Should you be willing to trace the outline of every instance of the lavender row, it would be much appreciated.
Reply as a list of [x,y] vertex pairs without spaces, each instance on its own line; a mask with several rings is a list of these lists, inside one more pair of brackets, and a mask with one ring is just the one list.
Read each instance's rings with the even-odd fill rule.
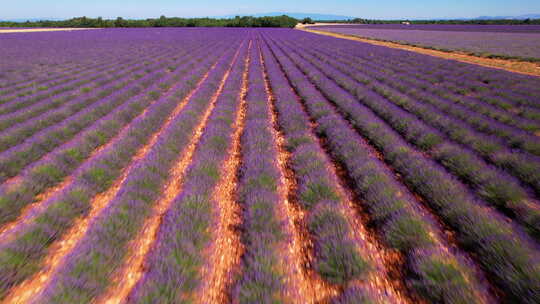
[[[95,59],[95,60],[81,64],[80,63],[73,67],[63,67],[62,73],[56,74],[53,71],[47,70],[47,76],[43,78],[32,79],[32,81],[23,85],[19,85],[15,87],[4,87],[0,94],[1,95],[3,100],[7,94],[8,95],[27,96],[35,93],[43,89],[43,87],[49,88],[55,86],[57,86],[70,79],[70,76],[77,75],[88,70],[94,70],[102,66],[106,66],[113,62],[124,65],[132,62],[142,57],[147,57],[149,52],[153,51],[150,49],[132,49],[131,57],[127,56]],[[165,51],[171,51],[170,47]],[[26,91],[22,90],[24,89],[29,89]]]
[[497,214],[485,208],[483,204],[474,198],[465,187],[434,163],[416,151],[407,144],[369,110],[363,109],[353,98],[315,69],[294,56],[290,57],[309,77],[324,94],[329,99],[344,113],[354,126],[357,132],[365,136],[381,150],[385,159],[403,176],[403,180],[413,189],[425,198],[425,203],[435,210],[442,219],[457,232],[458,239],[463,247],[475,253],[484,269],[492,274],[495,281],[509,296],[532,303],[539,299],[537,292],[540,281],[540,276],[536,270],[538,252],[528,239]]
[[240,140],[242,147],[242,163],[239,170],[239,179],[237,193],[237,199],[241,205],[243,219],[241,239],[245,248],[241,258],[241,273],[234,284],[232,295],[235,302],[242,303],[279,303],[285,300],[284,266],[291,267],[280,261],[280,250],[284,250],[283,245],[286,238],[283,225],[278,216],[278,205],[283,202],[279,194],[280,172],[277,161],[277,151],[273,134],[268,101],[260,62],[259,43],[254,39],[249,65],[249,72],[247,82],[245,124]]
[[[2,84],[0,88],[4,89],[15,89],[26,88],[47,80],[51,77],[59,76],[62,77],[67,73],[79,70],[90,64],[103,60],[107,61],[115,58],[125,60],[130,58],[127,56],[122,56],[115,50],[106,54],[100,50],[96,52],[95,45],[91,47],[79,45],[73,45],[72,40],[69,46],[72,50],[82,47],[86,48],[86,54],[76,58],[72,55],[68,57],[60,57],[57,50],[52,49],[51,47],[42,49],[40,53],[35,53],[35,48],[29,47],[28,38],[22,34],[14,41],[10,41],[10,45],[3,48],[3,52],[8,51],[11,46],[15,58],[3,57],[7,60],[2,62],[3,80]],[[127,45],[125,49],[136,53],[140,48],[133,45]],[[36,60],[27,60],[31,54],[29,53],[33,53]],[[42,35],[36,35],[40,39],[47,38]],[[4,36],[0,38],[4,41],[7,37]],[[48,38],[58,39],[59,38],[50,36]],[[12,67],[5,66],[9,63]],[[44,55],[49,52],[52,53]]]
[[104,116],[113,109],[122,104],[129,101],[134,96],[138,94],[153,83],[164,76],[164,72],[157,70],[148,75],[138,82],[131,82],[121,91],[108,90],[109,97],[103,99],[96,97],[97,101],[91,106],[86,108],[82,111],[58,124],[46,128],[35,134],[23,143],[9,149],[0,154],[0,166],[2,174],[1,179],[3,181],[20,173],[20,171],[33,162],[40,159],[45,155],[59,146],[67,142],[82,130],[90,126],[97,120]]
[[[97,73],[90,72],[90,73],[84,75],[85,77],[75,79],[72,83],[71,81],[61,88],[40,94],[27,99],[23,97],[20,97],[0,107],[0,115],[5,116],[10,114],[23,112],[27,107],[31,107],[37,103],[41,103],[45,100],[49,100],[53,98],[60,98],[68,96],[72,93],[77,91],[81,87],[98,80],[106,75],[107,75],[105,67]],[[116,69],[114,65],[111,69],[112,70]]]
[[[441,60],[437,58],[425,58],[433,63],[437,63],[437,69],[433,69],[433,66],[426,65],[422,65],[418,68],[428,73],[424,75],[428,79],[442,79],[441,85],[456,92],[465,89],[478,92],[493,92],[507,97],[513,102],[520,104],[530,104],[537,107],[539,106],[534,104],[534,100],[526,97],[538,97],[540,90],[537,85],[538,79],[534,77],[497,70],[470,64],[457,62],[450,60]],[[415,61],[410,59],[418,58],[419,54],[408,54],[409,60],[404,61],[410,66],[415,65]],[[398,62],[397,59],[392,58],[388,61]],[[399,52],[402,53],[411,53],[409,52]]]
[[287,148],[291,154],[290,165],[296,177],[297,188],[294,196],[302,208],[310,212],[305,223],[314,242],[314,267],[317,273],[325,280],[333,284],[344,285],[353,280],[364,278],[370,268],[368,258],[360,254],[357,246],[365,247],[364,242],[352,239],[350,222],[346,219],[343,213],[343,199],[336,190],[339,186],[336,176],[329,171],[330,164],[325,157],[317,141],[310,132],[310,124],[295,105],[295,100],[283,79],[277,81],[275,73],[268,73],[276,96],[276,105],[280,127],[284,132]]
[[[215,38],[219,34],[215,31],[187,30],[180,30],[181,34],[170,29],[162,29],[155,33],[147,29],[133,29],[122,31],[99,31],[99,33],[69,34],[64,33],[56,35],[51,35],[44,33],[27,36],[23,39],[18,39],[1,50],[15,53],[16,55],[13,61],[20,68],[21,64],[28,62],[33,63],[39,62],[38,66],[48,67],[47,60],[51,59],[62,63],[93,62],[100,62],[110,60],[121,62],[131,59],[132,54],[148,54],[173,49],[178,46],[181,40],[192,41],[202,37],[208,37]],[[32,61],[27,61],[28,51],[35,50],[36,44],[49,44],[39,52],[32,52]],[[58,42],[62,45],[61,49],[53,49]],[[78,42],[77,46],[72,43],[74,37]],[[6,72],[4,77],[8,77],[12,74]],[[54,62],[53,67],[59,63]],[[27,39],[33,36],[33,40]],[[51,40],[45,41],[46,38]]]
[[[111,282],[114,272],[121,265],[128,250],[129,242],[136,237],[142,226],[146,217],[150,215],[153,206],[159,198],[162,189],[169,177],[169,170],[187,146],[206,109],[210,107],[210,100],[226,70],[233,54],[234,49],[229,49],[227,55],[223,57],[204,83],[195,93],[181,113],[174,118],[145,157],[132,170],[116,195],[105,208],[92,222],[86,234],[74,249],[66,257],[44,291],[43,297],[39,300],[43,303],[87,303],[104,292]],[[229,41],[233,45],[238,44],[232,36]]]
[[[9,126],[9,129],[3,131],[0,137],[0,150],[4,151],[25,141],[25,140],[41,130],[53,125],[60,123],[64,120],[93,105],[114,92],[122,89],[145,74],[135,72],[145,69],[150,72],[156,65],[152,66],[140,65],[136,65],[127,70],[122,70],[99,81],[79,93],[71,94],[67,96],[50,101],[45,101],[35,109],[30,109],[23,111],[22,115],[9,115],[3,121],[5,126]],[[172,54],[165,54],[163,58],[156,58],[155,63],[161,63],[160,59],[168,59]],[[21,123],[13,125],[18,119],[25,119]],[[35,115],[39,116],[31,118]]]
[[[426,125],[419,119],[371,91],[369,86],[364,86],[362,82],[354,81],[351,77],[357,79],[353,71],[348,71],[346,67],[329,60],[317,60],[313,58],[309,61],[328,77],[345,89],[382,118],[407,140],[428,153],[440,162],[444,167],[457,176],[475,186],[477,195],[503,210],[510,210],[513,216],[526,226],[535,237],[540,236],[540,212],[537,204],[533,203],[534,199],[520,184],[518,180],[493,167],[470,151],[451,142],[436,130]],[[347,71],[345,74],[335,69]],[[306,50],[303,54],[311,53]]]
[[[8,114],[2,121],[2,125],[8,127],[3,133],[0,139],[3,149],[5,149],[17,143],[22,141],[36,132],[45,127],[61,121],[67,117],[72,115],[89,105],[123,88],[132,81],[137,80],[153,70],[157,64],[161,63],[161,59],[167,59],[167,63],[177,59],[178,55],[171,52],[152,57],[153,65],[149,62],[124,67],[116,72],[104,77],[97,77],[101,79],[94,82],[89,86],[82,88],[80,92],[71,93],[51,100],[44,100],[33,106],[20,111]],[[13,125],[13,123],[22,119],[25,121],[18,124]],[[172,66],[168,66],[166,72],[172,72]]]
[[[6,223],[17,217],[23,207],[33,202],[40,193],[53,187],[72,173],[80,166],[89,160],[96,149],[103,146],[119,133],[139,113],[149,105],[159,98],[164,99],[174,92],[176,88],[171,86],[181,80],[183,75],[190,69],[194,68],[199,59],[195,58],[191,64],[177,66],[178,72],[163,80],[149,89],[151,93],[146,96],[142,93],[134,98],[135,102],[122,105],[104,117],[93,126],[78,135],[74,140],[55,151],[50,155],[33,164],[20,174],[18,182],[14,184],[7,184],[0,187],[0,204],[5,206],[0,214],[0,223]],[[170,92],[163,97],[159,97],[166,89]]]
[[47,66],[47,68],[40,67],[27,69],[8,69],[2,70],[2,74],[0,74],[0,96],[11,93],[15,91],[33,87],[43,81],[53,80],[64,76],[72,71],[82,71],[82,67],[92,63],[97,63],[97,60],[91,60],[91,61],[75,63],[71,65],[54,64]]
[[[492,138],[500,146],[521,150],[536,156],[540,156],[540,141],[537,136],[532,133],[505,125],[489,118],[483,118],[481,115],[474,111],[466,109],[466,107],[446,101],[442,100],[431,94],[416,92],[411,98],[401,93],[379,84],[373,83],[373,89],[383,95],[394,96],[394,99],[403,99],[407,101],[412,100],[421,106],[427,108],[437,114],[446,116],[450,119],[454,119],[461,122],[465,128],[467,128],[480,134],[484,133]],[[531,124],[534,130],[538,129],[538,124]]]
[[[538,99],[540,95],[540,91],[538,88],[538,79],[535,77],[526,76],[508,72],[502,72],[469,64],[462,64],[460,73],[454,72],[446,75],[442,74],[436,76],[436,79],[441,79],[440,84],[441,88],[460,94],[466,93],[476,96],[482,100],[482,97],[494,97],[508,104],[512,104],[515,107],[525,107],[535,109],[535,111],[540,111],[540,107],[538,104]],[[467,78],[468,82],[463,82],[463,78]],[[432,80],[435,78],[429,77],[427,78]],[[475,78],[471,79],[472,74]]]
[[[89,63],[116,60],[129,60],[132,54],[140,54],[147,51],[151,53],[158,50],[163,50],[164,46],[158,43],[165,39],[172,43],[178,41],[178,36],[171,32],[164,36],[162,32],[159,37],[154,37],[154,42],[149,39],[150,31],[133,30],[123,33],[119,31],[95,31],[91,33],[87,32],[39,33],[8,35],[0,37],[3,47],[0,51],[4,59],[2,71],[7,79],[21,72],[28,71],[23,80],[31,79],[31,74],[41,73],[40,78],[34,80],[38,83],[45,81],[51,71],[55,71],[55,67],[83,66]],[[188,34],[181,37],[187,40],[195,38]],[[77,44],[72,43],[77,40]]]
[[[21,109],[27,105],[31,105],[35,102],[54,96],[56,94],[62,93],[73,90],[96,78],[88,78],[96,75],[106,75],[107,72],[115,70],[117,66],[121,66],[129,63],[120,63],[115,61],[101,63],[97,66],[86,69],[74,74],[70,75],[51,83],[41,83],[36,87],[27,91],[19,92],[15,94],[4,96],[0,99],[0,114],[6,114]],[[137,61],[132,60],[132,63]]]
[[184,173],[181,191],[176,196],[164,216],[152,250],[146,258],[148,269],[132,291],[128,303],[173,303],[193,297],[193,293],[203,284],[203,279],[199,274],[205,262],[204,250],[211,245],[213,225],[221,210],[217,210],[218,203],[212,197],[225,169],[224,162],[231,151],[233,132],[240,126],[235,122],[240,105],[242,78],[249,43],[245,41],[242,47],[220,94],[217,98],[216,105],[209,118],[195,150],[191,162]]
[[129,61],[133,61],[133,59],[126,62],[115,61],[112,57],[110,61],[95,61],[75,69],[66,70],[68,73],[57,75],[59,76],[48,77],[43,79],[37,80],[25,85],[20,85],[13,88],[8,87],[3,89],[0,93],[1,98],[0,100],[0,104],[3,104],[12,100],[18,97],[23,97],[35,94],[53,87],[60,85],[65,82],[74,79],[74,75],[78,75],[90,70],[99,70],[111,65],[112,63],[121,64],[129,63]]
[[473,32],[451,31],[410,30],[396,29],[360,28],[338,28],[324,29],[324,31],[384,41],[388,41],[425,48],[439,50],[447,52],[458,51],[464,52],[470,55],[492,58],[517,59],[536,62],[540,60],[540,44],[538,41],[540,37],[537,33],[509,33]]
[[[513,175],[532,187],[538,194],[540,191],[540,166],[537,157],[514,151],[507,148],[495,139],[476,132],[464,126],[462,122],[447,116],[428,105],[424,105],[409,98],[403,98],[396,94],[389,93],[376,88],[374,89],[387,98],[385,99],[411,112],[431,126],[446,134],[451,140],[470,148],[479,154],[488,161],[498,166],[507,170]],[[354,72],[354,78],[361,83],[367,80]],[[422,144],[429,146],[437,142]],[[356,91],[359,87],[354,87],[350,89]],[[363,98],[365,94],[360,94],[359,97]],[[431,141],[436,140],[436,138],[430,138]],[[348,75],[353,75],[351,71]]]
[[2,261],[0,271],[2,275],[0,296],[5,296],[10,287],[23,281],[38,270],[49,246],[63,234],[72,224],[77,217],[86,216],[91,208],[92,198],[98,193],[105,191],[127,166],[140,148],[144,145],[166,120],[176,106],[179,100],[185,97],[196,86],[196,82],[210,67],[216,56],[209,56],[199,67],[191,72],[178,83],[182,84],[170,95],[161,101],[154,103],[146,114],[135,119],[123,136],[78,170],[75,174],[74,182],[68,187],[45,203],[45,210],[26,226],[19,229],[15,238],[11,241],[0,246],[0,257]]
[[[4,78],[0,85],[0,96],[6,95],[14,92],[28,88],[33,87],[44,81],[55,80],[65,76],[69,73],[74,72],[76,73],[84,70],[86,65],[81,63],[70,66],[59,66],[61,65],[54,66],[50,66],[46,69],[46,73],[38,69],[33,70],[34,74],[33,76],[25,75],[18,78],[17,75],[10,74],[9,80],[12,80],[12,82],[8,82],[7,73],[3,74],[1,78]],[[93,61],[94,63],[98,61]]]
[[431,82],[419,78],[413,70],[384,63],[375,63],[371,61],[361,59],[359,56],[353,56],[344,52],[338,52],[334,49],[321,49],[318,51],[326,56],[352,67],[359,71],[388,85],[393,87],[403,93],[419,99],[432,98],[442,98],[449,101],[463,106],[477,113],[495,120],[506,125],[519,128],[526,131],[532,132],[537,131],[540,127],[537,121],[532,120],[510,111],[508,105],[502,109],[485,101],[486,98],[474,98],[468,95],[486,89],[473,87],[472,93],[465,89],[458,90],[458,93],[454,93],[447,89],[434,86]]
[[[136,62],[118,66],[113,69],[111,74],[107,74],[97,78],[96,81],[91,82],[86,86],[80,88],[79,92],[72,92],[63,96],[54,96],[50,99],[46,99],[42,101],[14,112],[5,115],[1,118],[0,127],[0,131],[6,131],[15,127],[19,124],[26,121],[31,118],[38,119],[44,116],[39,116],[51,109],[70,104],[76,103],[76,98],[95,90],[102,86],[109,84],[112,79],[126,77],[127,75],[139,71],[148,66],[150,62],[141,63],[140,60]],[[164,56],[170,56],[174,53],[172,52],[160,54],[159,58],[164,58]],[[157,61],[153,55],[152,57],[153,61]]]
[[[313,117],[318,135],[324,138],[332,155],[346,170],[356,193],[362,196],[366,203],[364,207],[370,212],[371,221],[389,246],[402,252],[406,256],[408,271],[406,279],[409,287],[428,300],[435,302],[445,302],[452,303],[462,301],[473,303],[479,300],[475,298],[474,291],[483,289],[479,283],[467,269],[468,265],[459,257],[441,250],[440,238],[442,234],[431,219],[422,216],[412,195],[394,179],[393,174],[374,156],[374,152],[363,141],[333,109],[324,102],[324,98],[306,78],[280,50],[273,46],[272,50],[291,83],[284,79],[280,81],[282,90],[290,91],[289,86],[294,87],[300,95],[308,113]],[[290,120],[292,130],[306,129],[310,122],[300,103],[294,101],[295,96],[291,96],[282,105],[294,120]],[[435,284],[430,281],[430,273],[439,267],[442,274],[442,279]],[[307,142],[310,136],[302,135],[295,142],[303,143]],[[341,295],[345,299],[354,299],[352,290]],[[280,74],[279,67],[274,67],[276,78]],[[365,297],[371,293],[361,294]]]
[[[73,67],[63,67],[62,73],[54,73],[56,72],[49,67],[45,76],[28,79],[24,84],[20,84],[14,87],[3,88],[0,92],[0,96],[10,95],[16,95],[19,97],[30,95],[50,88],[52,83],[61,84],[58,80],[66,79],[70,76],[79,74],[91,69],[95,69],[101,66],[106,66],[109,61],[122,65],[127,64],[142,57],[146,57],[148,53],[170,52],[174,49],[170,47],[166,49],[160,48],[159,50],[150,48],[146,48],[142,49],[138,48],[132,48],[131,56],[127,56],[125,55],[121,57],[116,56],[111,58],[100,58],[80,65],[80,63]],[[2,96],[1,101],[6,98]],[[11,74],[9,78],[13,77]],[[130,50],[126,50],[127,53]]]
[[[538,120],[540,120],[540,109],[536,109],[529,106],[518,106],[509,102],[503,98],[496,96],[485,87],[476,85],[468,88],[461,85],[449,84],[445,84],[446,80],[442,79],[442,83],[425,80],[412,69],[406,68],[395,69],[393,65],[387,65],[386,68],[391,70],[380,69],[380,65],[378,65],[380,71],[388,73],[389,75],[400,74],[400,79],[404,82],[410,82],[412,85],[455,103],[468,107],[470,110],[475,111],[509,125],[517,127],[527,131],[534,131],[538,129]],[[484,79],[482,83],[488,84],[492,87],[498,87],[496,82]],[[412,95],[417,92],[409,90]],[[404,89],[398,87],[397,89]]]
[[[122,63],[114,62],[99,68],[85,71],[81,74],[73,77],[71,81],[64,82],[57,88],[39,87],[43,90],[39,90],[40,94],[29,97],[24,96],[18,97],[2,105],[0,111],[0,115],[4,116],[12,114],[22,113],[27,109],[38,104],[43,104],[55,98],[65,98],[81,90],[84,90],[84,86],[90,84],[101,81],[101,79],[107,76],[111,73],[124,66],[132,65],[135,62]],[[150,62],[153,58],[151,57],[146,61]]]
[[[501,98],[516,105],[522,105],[540,108],[538,101],[540,92],[537,78],[483,67],[464,63],[427,56],[410,52],[349,41],[341,39],[337,40],[332,38],[309,34],[310,38],[318,40],[324,43],[330,43],[342,51],[369,61],[374,61],[383,66],[401,67],[415,74],[415,78],[427,80],[444,88],[459,93],[464,90],[483,96],[493,95]],[[374,58],[374,54],[380,55]],[[381,60],[375,58],[385,58]]]
[[[504,92],[496,81],[485,78],[482,79],[482,85],[465,86],[461,83],[449,83],[449,77],[440,76],[435,79],[419,74],[418,70],[405,67],[397,67],[389,63],[377,63],[377,71],[383,72],[389,75],[400,74],[400,79],[405,82],[411,82],[413,85],[453,102],[460,104],[480,113],[509,125],[516,126],[528,131],[537,130],[540,117],[540,110],[526,105],[516,105],[494,92],[490,92],[490,88],[495,91],[499,91]],[[373,67],[374,63],[361,60],[369,66]],[[519,84],[513,84],[514,87]]]
[[[364,245],[363,241],[353,240],[350,236],[350,223],[340,211],[343,203],[342,199],[335,190],[340,187],[337,178],[328,168],[332,166],[325,155],[325,151],[321,147],[311,128],[311,123],[302,108],[288,80],[283,74],[274,57],[265,43],[263,47],[264,58],[269,80],[275,97],[275,108],[278,114],[278,122],[285,135],[287,149],[291,152],[291,166],[295,174],[298,187],[296,195],[298,202],[308,209],[313,209],[307,220],[310,233],[318,240],[319,257],[315,262],[315,266],[322,277],[334,284],[345,284],[353,279],[365,277],[367,272],[371,271],[368,257],[359,255],[352,246]],[[363,299],[363,301],[376,303],[383,301],[380,297],[381,290],[370,290],[359,288],[342,293],[339,297],[332,299],[332,303],[340,303],[348,299]],[[365,247],[362,252],[366,254]]]
[[[511,148],[517,148],[535,155],[540,155],[540,139],[531,133],[512,127],[506,125],[490,118],[484,118],[482,115],[470,110],[463,106],[441,98],[429,93],[416,90],[411,98],[390,88],[391,87],[397,87],[402,91],[409,92],[411,87],[410,84],[403,84],[399,79],[386,77],[376,72],[365,72],[366,68],[357,69],[350,72],[363,80],[364,84],[368,86],[375,91],[389,98],[397,99],[396,102],[407,103],[415,102],[421,106],[427,107],[427,111],[446,116],[450,119],[454,118],[462,123],[466,128],[490,135],[502,146],[507,146]],[[534,128],[539,128],[540,125],[534,124]],[[350,67],[349,63],[340,65]],[[333,56],[324,56],[327,57],[336,58]],[[314,43],[306,41],[307,44]],[[389,84],[390,87],[384,84]]]
[[[535,150],[534,156],[529,154],[514,150],[508,147],[492,136],[487,136],[477,132],[464,125],[462,121],[449,117],[435,109],[431,106],[419,103],[414,100],[407,98],[402,98],[398,95],[394,94],[378,89],[377,91],[388,100],[413,114],[426,123],[435,128],[447,136],[452,140],[474,151],[485,159],[501,168],[505,169],[525,183],[534,188],[537,193],[540,193],[540,159],[537,155],[537,142],[531,142],[530,151]],[[515,141],[519,141],[518,137]]]
[[96,96],[92,98],[95,103],[58,124],[50,126],[44,129],[25,140],[25,142],[0,153],[0,165],[1,173],[0,180],[4,181],[9,177],[14,176],[28,165],[37,160],[60,145],[66,142],[75,136],[80,132],[121,104],[128,102],[136,95],[166,75],[165,69],[168,64],[165,60],[157,63],[147,75],[135,82],[131,82],[125,83],[123,88],[117,91],[110,89],[106,91],[109,96]]
[[[56,42],[60,42],[64,48],[54,50],[50,57],[61,61],[63,65],[67,63],[94,62],[101,63],[105,61],[124,62],[132,60],[132,56],[140,54],[143,55],[173,50],[179,45],[179,40],[189,41],[196,40],[199,33],[195,33],[195,31],[183,31],[183,35],[178,35],[172,31],[161,31],[157,37],[151,38],[152,33],[147,30],[130,30],[123,33],[116,31],[102,31],[92,34],[86,33],[82,35],[92,37],[81,37],[81,35],[55,35],[51,37],[45,33],[40,33],[40,35],[35,35],[33,42],[28,45],[28,37],[15,42],[21,45],[16,49],[17,57],[14,61],[20,66],[24,62],[28,62],[27,57],[18,56],[27,51],[26,47],[36,50],[34,45],[41,42],[50,44],[38,53],[33,52],[31,63],[39,62],[43,60],[40,56],[45,55],[53,49]],[[205,35],[212,36],[216,36],[215,32],[211,32]],[[72,44],[73,39],[78,41],[77,45]],[[160,44],[164,39],[168,44]],[[45,42],[43,39],[48,37],[50,40]],[[10,77],[11,73],[6,73],[6,77]],[[69,44],[67,48],[63,43]],[[3,51],[10,48],[3,48]],[[46,68],[49,65],[43,64]],[[37,82],[38,87],[41,82]]]
[[362,24],[360,25],[329,25],[312,27],[315,29],[322,28],[320,29],[329,28],[361,28],[384,29],[416,30],[441,31],[477,32],[492,32],[515,33],[540,33],[540,25],[481,25],[475,24],[471,25],[459,24],[411,24],[407,25],[399,24]]
[[49,100],[55,97],[64,97],[77,90],[85,85],[97,80],[107,75],[112,71],[114,71],[121,65],[116,62],[113,62],[93,70],[85,71],[79,75],[73,76],[69,79],[66,79],[66,82],[62,82],[58,88],[51,88],[41,87],[44,89],[39,91],[40,93],[30,97],[24,96],[18,96],[10,99],[6,99],[4,103],[0,107],[0,115],[4,115],[19,111],[24,111],[24,109],[44,100]]

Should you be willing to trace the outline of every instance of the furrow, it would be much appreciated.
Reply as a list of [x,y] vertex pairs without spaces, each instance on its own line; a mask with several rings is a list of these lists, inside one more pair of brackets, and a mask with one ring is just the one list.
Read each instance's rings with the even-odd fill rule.
[[199,293],[200,303],[226,303],[231,301],[229,291],[236,268],[240,263],[240,258],[244,249],[237,228],[241,226],[242,222],[240,206],[237,201],[238,173],[241,161],[241,149],[240,138],[244,130],[246,110],[247,74],[247,69],[250,63],[249,58],[252,47],[251,39],[247,49],[247,54],[244,64],[245,68],[242,75],[242,88],[239,93],[239,103],[233,127],[233,132],[230,139],[229,150],[226,154],[227,156],[221,168],[221,176],[211,196],[217,203],[215,214],[219,215],[213,235],[212,246],[207,262],[202,271],[202,277],[207,278],[208,283],[203,285]]

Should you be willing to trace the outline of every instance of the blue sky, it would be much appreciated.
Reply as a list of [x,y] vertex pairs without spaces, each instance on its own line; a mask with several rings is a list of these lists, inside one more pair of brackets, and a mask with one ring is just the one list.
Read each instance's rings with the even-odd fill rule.
[[378,1],[348,0],[276,0],[272,1],[236,0],[221,1],[215,0],[94,0],[87,1],[81,0],[6,0],[1,6],[0,19],[34,18],[38,17],[63,18],[85,15],[89,17],[101,16],[106,18],[120,16],[131,18],[139,18],[156,17],[161,15],[189,17],[202,16],[212,16],[274,12],[290,12],[335,14],[379,19],[390,18],[441,18],[474,17],[485,15],[518,15],[532,13],[540,13],[540,0],[446,0],[442,1],[432,0],[410,0],[400,1],[396,0]]

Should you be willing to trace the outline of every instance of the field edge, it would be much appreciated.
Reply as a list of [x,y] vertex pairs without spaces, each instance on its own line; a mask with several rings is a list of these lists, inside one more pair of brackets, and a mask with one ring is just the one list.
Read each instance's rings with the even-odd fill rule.
[[367,43],[375,45],[388,47],[418,53],[435,57],[459,61],[465,63],[474,64],[486,67],[493,68],[526,75],[540,77],[540,63],[535,63],[531,62],[496,58],[488,58],[470,55],[455,51],[441,51],[428,48],[395,42],[385,41],[369,38],[351,35],[334,33],[303,27],[298,27],[295,29],[299,30],[327,36]]

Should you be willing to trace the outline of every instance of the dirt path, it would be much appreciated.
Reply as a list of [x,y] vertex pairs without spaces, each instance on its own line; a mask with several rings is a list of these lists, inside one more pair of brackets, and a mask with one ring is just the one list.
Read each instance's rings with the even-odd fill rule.
[[217,229],[213,231],[214,237],[212,250],[207,264],[203,271],[208,283],[200,291],[199,303],[227,303],[229,299],[228,290],[231,286],[236,269],[240,262],[244,249],[239,232],[236,228],[242,226],[242,211],[237,199],[238,179],[238,174],[241,163],[241,138],[245,125],[247,104],[246,99],[248,87],[248,73],[252,43],[250,40],[244,62],[242,77],[242,88],[238,97],[240,100],[234,124],[234,130],[231,140],[231,146],[221,169],[223,173],[212,195],[217,203],[216,209],[219,216],[217,220]]
[[63,31],[67,31],[88,30],[94,30],[99,28],[34,28],[32,29],[0,29],[0,34],[5,33],[18,33],[39,32],[48,32]]
[[393,42],[389,42],[355,36],[349,35],[326,32],[321,30],[308,29],[303,26],[297,28],[304,31],[328,36],[362,42],[369,43],[375,45],[410,51],[423,54],[446,59],[450,59],[462,62],[480,65],[486,67],[499,69],[522,74],[534,76],[540,76],[540,64],[536,63],[499,59],[485,58],[463,54],[458,52],[445,52],[407,45]]
[[351,25],[347,23],[323,23],[305,24],[299,23],[294,27],[298,29],[303,29],[307,27],[319,26],[334,25]]

